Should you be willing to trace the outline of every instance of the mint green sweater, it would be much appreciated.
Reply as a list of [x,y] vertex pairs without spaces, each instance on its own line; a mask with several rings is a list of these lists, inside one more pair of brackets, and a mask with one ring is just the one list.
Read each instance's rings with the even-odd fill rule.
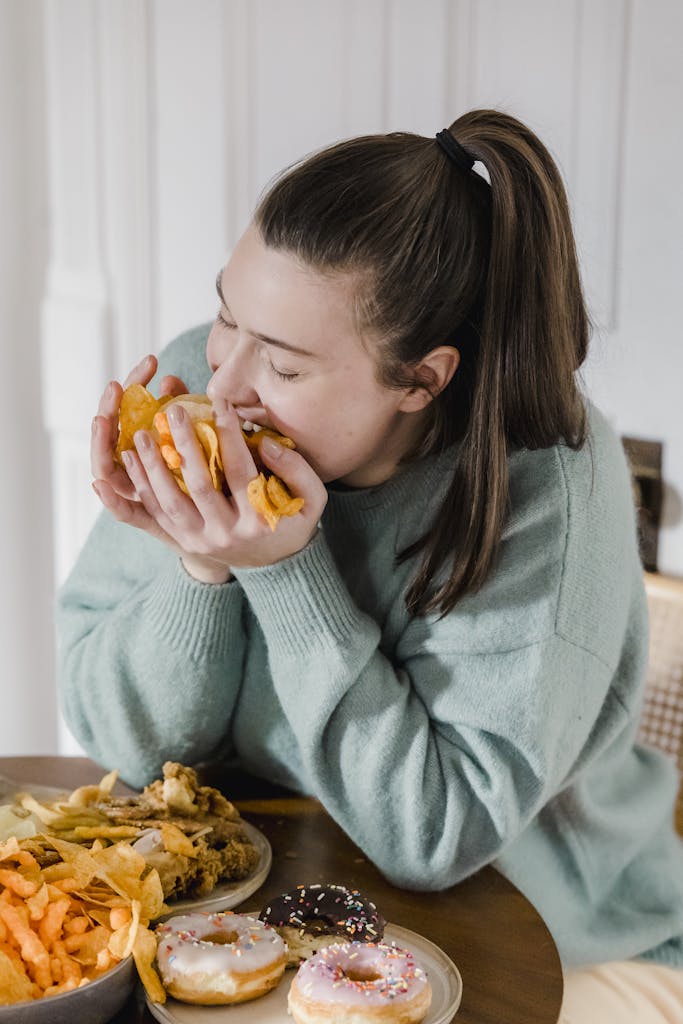
[[[590,443],[577,453],[561,445],[510,457],[511,508],[496,569],[478,593],[466,596],[447,616],[410,617],[403,600],[415,563],[395,564],[395,556],[422,532],[447,486],[451,454],[423,460],[372,490],[331,490],[318,535],[302,552],[271,566],[239,571],[228,585],[206,585],[193,580],[165,546],[105,515],[99,519],[61,593],[58,611],[61,698],[68,723],[90,756],[138,787],[157,775],[166,758],[192,763],[216,758],[237,760],[244,769],[315,796],[383,873],[398,886],[433,890],[451,886],[491,862],[529,897],[547,921],[566,967],[640,956],[683,967],[683,848],[671,825],[676,773],[664,757],[634,745],[647,649],[646,609],[628,472],[619,441],[601,416],[590,407]],[[164,353],[161,371],[179,374],[193,391],[204,391],[209,376],[204,355],[206,327],[178,338]]]

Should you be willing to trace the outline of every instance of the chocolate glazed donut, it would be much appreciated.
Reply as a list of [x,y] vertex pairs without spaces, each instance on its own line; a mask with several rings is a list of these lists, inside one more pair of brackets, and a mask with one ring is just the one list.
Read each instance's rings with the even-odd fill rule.
[[384,933],[385,921],[377,910],[375,904],[358,891],[334,884],[315,884],[307,886],[301,885],[295,889],[276,898],[259,915],[261,920],[275,928],[287,944],[289,951],[289,965],[297,965],[327,946],[342,942],[380,942]]

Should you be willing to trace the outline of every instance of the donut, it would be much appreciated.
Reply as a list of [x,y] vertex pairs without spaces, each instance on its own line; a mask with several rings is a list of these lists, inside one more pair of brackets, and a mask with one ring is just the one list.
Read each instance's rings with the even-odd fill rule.
[[409,950],[383,944],[353,942],[326,947],[301,965],[291,985],[288,1000],[288,1009],[296,1024],[368,1024],[387,1021],[396,1024],[416,1024],[424,1019],[431,1004],[432,990],[424,969],[420,967]]
[[357,890],[333,884],[314,884],[306,886],[301,885],[273,900],[259,915],[261,920],[275,928],[287,944],[289,952],[289,965],[297,965],[326,946],[343,942],[380,942],[384,933],[385,921],[378,912],[375,904]]
[[253,917],[226,912],[214,913],[196,913],[174,917],[157,926],[157,964],[164,986],[170,995],[184,1002],[208,1005],[238,1003],[262,996],[277,985],[283,975],[287,960],[287,951],[283,941],[274,929]]

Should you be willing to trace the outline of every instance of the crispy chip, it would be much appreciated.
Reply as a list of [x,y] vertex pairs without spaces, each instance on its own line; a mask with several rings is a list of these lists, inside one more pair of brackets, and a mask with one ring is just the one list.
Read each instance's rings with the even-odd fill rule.
[[205,454],[214,489],[220,490],[224,477],[223,466],[219,446],[218,438],[213,424],[202,421],[194,423],[194,428]]
[[267,481],[264,473],[262,471],[258,476],[250,481],[247,486],[247,495],[250,502],[257,512],[262,515],[272,530],[275,530],[280,518],[280,514],[270,500],[267,490]]
[[119,461],[122,452],[134,447],[134,435],[139,429],[149,430],[152,426],[154,416],[159,407],[159,402],[143,385],[133,384],[124,389],[121,401],[119,415],[119,436],[116,448],[116,456]]
[[76,839],[90,839],[105,838],[115,840],[137,837],[141,830],[135,826],[121,825],[83,825],[77,826],[73,829]]
[[149,997],[153,1002],[162,1003],[166,1002],[166,993],[159,977],[153,966],[157,949],[157,940],[153,933],[146,929],[139,929],[133,950],[133,955],[140,979]]
[[[225,481],[225,474],[211,402],[206,395],[190,394],[156,399],[143,385],[132,385],[124,390],[119,413],[119,436],[116,448],[116,459],[120,462],[121,452],[134,447],[134,434],[139,429],[150,430],[158,444],[163,459],[182,491],[189,494],[182,472],[182,460],[175,446],[165,410],[172,404],[180,404],[190,418],[204,453],[214,489],[220,491]],[[263,481],[248,485],[247,492],[250,503],[266,520],[273,531],[281,517],[294,515],[303,507],[304,501],[291,495],[282,481],[274,475],[263,475]],[[243,436],[254,457],[258,470],[264,469],[258,451],[260,439],[265,436],[273,438],[285,448],[295,449],[293,440],[267,427],[252,433],[243,432]]]
[[290,516],[294,515],[300,511],[304,504],[304,500],[299,497],[293,497],[283,482],[276,475],[272,475],[268,478],[266,486],[268,497],[271,502],[281,516]]
[[175,825],[169,822],[161,822],[159,826],[164,847],[167,852],[178,854],[192,858],[197,856],[197,850],[191,839],[187,836]]
[[0,1005],[8,1005],[30,999],[33,995],[33,985],[28,975],[20,970],[15,963],[4,951],[0,951]]

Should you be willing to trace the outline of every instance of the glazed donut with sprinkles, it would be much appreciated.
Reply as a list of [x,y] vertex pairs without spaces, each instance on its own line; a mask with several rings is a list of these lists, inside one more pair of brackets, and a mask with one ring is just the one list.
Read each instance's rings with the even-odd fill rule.
[[289,965],[296,965],[327,946],[342,942],[379,943],[383,938],[385,922],[374,903],[357,890],[334,884],[312,884],[299,886],[273,900],[259,915],[261,920],[275,928],[287,944],[289,952]]
[[301,965],[291,985],[288,1000],[288,1008],[296,1024],[375,1024],[380,1021],[395,1024],[417,1024],[426,1016],[432,1001],[431,985],[424,970],[417,962],[410,951],[386,944],[360,943],[354,942],[327,947]]
[[184,1002],[209,1005],[239,1003],[262,996],[276,986],[282,977],[288,959],[284,942],[274,929],[254,917],[225,912],[211,914],[197,913],[173,917],[157,927],[157,966],[167,993]]

